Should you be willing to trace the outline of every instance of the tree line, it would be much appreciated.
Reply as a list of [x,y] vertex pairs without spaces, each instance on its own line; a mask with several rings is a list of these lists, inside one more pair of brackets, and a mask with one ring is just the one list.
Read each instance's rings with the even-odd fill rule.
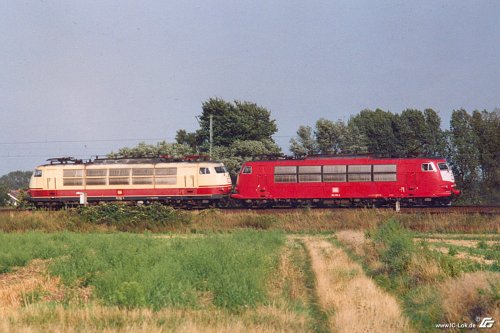
[[[316,121],[314,127],[302,125],[298,128],[296,134],[290,141],[289,150],[297,157],[313,154],[370,154],[383,157],[410,157],[414,156],[445,157],[451,165],[458,186],[462,191],[461,201],[469,203],[498,203],[500,198],[500,172],[498,168],[500,160],[500,109],[468,112],[463,109],[453,111],[448,129],[442,129],[441,119],[436,111],[429,109],[422,110],[407,109],[398,114],[378,109],[372,110],[366,109],[351,117],[347,122],[322,118]],[[176,133],[175,143],[163,141],[153,144],[140,143],[134,147],[124,147],[115,152],[110,152],[109,157],[137,157],[165,155],[175,157],[197,154],[208,155],[210,148],[210,114],[213,119],[213,139],[212,158],[221,161],[225,164],[234,180],[243,162],[283,154],[281,149],[272,137],[278,131],[276,120],[272,118],[269,110],[252,102],[242,101],[226,101],[220,98],[211,98],[202,103],[202,111],[198,117],[199,129],[191,133],[181,128]],[[11,178],[12,173],[0,178],[0,202],[4,192],[8,189],[27,187],[27,179],[25,176],[22,184],[11,184],[2,178]]]
[[[411,157],[415,156],[444,157],[449,161],[455,176],[457,184],[463,193],[461,201],[471,203],[498,203],[500,198],[500,172],[497,167],[500,163],[500,109],[468,112],[463,109],[453,111],[448,129],[442,129],[441,119],[438,113],[432,109],[419,110],[415,109],[407,109],[398,114],[378,109],[373,110],[365,109],[350,118],[347,122],[322,118],[316,121],[314,128],[310,126],[300,126],[290,142],[289,150],[297,157],[313,154],[371,154],[382,157]],[[229,102],[219,98],[211,98],[202,103],[202,111],[198,119],[200,128],[192,133],[183,129],[177,130],[175,143],[160,142],[155,145],[140,144],[132,148],[123,148],[109,156],[129,156],[133,157],[166,155],[180,157],[191,154],[208,154],[209,148],[210,114],[213,118],[213,143],[212,158],[223,161],[234,179],[242,163],[246,161],[280,155],[282,151],[273,138],[278,128],[269,110],[252,102],[240,101]]]

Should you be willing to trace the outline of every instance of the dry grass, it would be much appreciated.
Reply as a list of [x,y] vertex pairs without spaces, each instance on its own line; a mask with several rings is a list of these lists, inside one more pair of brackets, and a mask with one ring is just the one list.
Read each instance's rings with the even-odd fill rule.
[[[500,289],[500,273],[488,272],[476,272],[472,273],[465,273],[457,278],[447,280],[438,286],[440,295],[442,295],[442,305],[444,314],[449,322],[464,322],[475,321],[477,317],[482,317],[487,316],[495,319],[500,317],[500,301],[498,293]],[[495,292],[497,295],[490,295]]]
[[285,312],[272,306],[263,306],[251,311],[247,311],[238,316],[221,310],[212,309],[208,310],[176,310],[168,309],[155,312],[146,309],[128,310],[112,307],[105,307],[95,304],[89,304],[83,307],[71,307],[39,305],[32,305],[24,308],[4,310],[0,315],[0,332],[28,332],[32,333],[45,332],[131,332],[222,332],[304,332],[304,327],[293,312]]
[[305,243],[310,254],[313,269],[317,279],[317,291],[322,308],[329,314],[329,322],[332,330],[340,332],[408,332],[412,331],[409,325],[409,321],[403,315],[398,303],[394,298],[377,287],[374,282],[365,275],[359,265],[349,259],[345,252],[325,240],[306,236]]
[[355,230],[343,230],[336,233],[336,237],[338,241],[349,247],[355,254],[362,257],[365,253],[364,247],[366,243],[365,235],[363,231]]
[[34,259],[28,266],[16,269],[12,272],[0,275],[0,309],[13,308],[27,305],[36,302],[61,302],[70,299],[75,302],[87,302],[91,295],[91,288],[81,288],[77,290],[69,290],[62,285],[59,278],[48,274],[47,267],[49,260]]
[[290,305],[286,303],[299,303],[303,305],[307,304],[308,300],[307,290],[305,288],[305,278],[304,273],[298,265],[299,264],[304,262],[305,258],[305,254],[302,248],[293,237],[287,237],[287,241],[280,257],[279,269],[270,282],[270,293],[273,299],[281,299],[285,306]]
[[[399,214],[390,210],[368,209],[347,209],[342,208],[327,210],[307,209],[285,210],[274,212],[277,221],[271,225],[269,229],[278,229],[290,232],[323,232],[353,229],[371,229],[389,219],[398,219],[404,227],[415,231],[440,233],[444,232],[465,233],[500,233],[500,216],[496,215],[487,216],[462,214],[458,213],[440,214],[419,213],[415,214]],[[65,230],[79,232],[113,232],[117,230],[116,226],[99,225],[79,220],[74,211],[37,211],[27,212],[10,212],[0,213],[0,230],[7,232],[21,232],[33,230],[52,232]],[[260,215],[260,211],[230,211],[214,209],[197,211],[188,211],[184,212],[193,223],[174,227],[157,228],[156,232],[165,232],[172,231],[188,233],[195,232],[220,232],[242,228],[242,220]]]

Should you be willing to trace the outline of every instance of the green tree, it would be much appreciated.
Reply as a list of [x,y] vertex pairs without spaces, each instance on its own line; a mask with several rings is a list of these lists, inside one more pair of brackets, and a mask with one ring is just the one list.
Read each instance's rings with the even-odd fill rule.
[[182,129],[177,131],[175,139],[178,144],[190,146],[193,151],[197,151],[200,144],[197,138],[196,133],[190,132],[185,131],[187,130]]
[[322,118],[316,122],[315,136],[317,144],[320,152],[323,154],[338,154],[342,152],[344,147],[345,138],[347,133],[347,128],[345,124],[340,120],[336,122]]
[[314,139],[312,129],[310,126],[300,126],[297,132],[297,137],[290,140],[290,151],[296,156],[302,156],[316,154],[318,151],[316,140]]
[[209,142],[210,116],[213,115],[213,142],[214,146],[230,147],[235,140],[244,141],[248,140],[252,141],[273,140],[271,136],[277,132],[277,127],[274,119],[271,119],[270,111],[254,103],[235,101],[231,103],[218,98],[211,98],[202,104],[202,113],[199,118],[200,128],[196,133],[198,142],[205,144],[205,150]]
[[479,168],[480,154],[478,149],[479,139],[473,128],[472,121],[472,117],[463,109],[453,111],[450,123],[450,136],[449,157],[456,179],[457,185],[463,190],[462,197],[463,199],[472,203],[477,203],[480,201],[479,188],[480,177],[479,176]]
[[446,148],[446,137],[445,133],[441,128],[441,119],[437,113],[432,109],[425,109],[424,114],[426,126],[426,131],[425,140],[424,151],[430,155],[437,156],[445,156]]
[[6,185],[0,183],[0,206],[6,206],[9,198],[7,194],[9,191],[9,190]]
[[30,179],[33,172],[29,171],[21,171],[17,170],[19,171],[14,171],[0,177],[0,184],[1,184],[5,185],[8,189],[13,190],[28,188]]
[[8,194],[11,190],[15,190],[26,189],[29,187],[29,183],[32,173],[31,171],[14,171],[0,177],[0,206],[6,205],[9,199]]
[[500,165],[500,110],[498,109],[491,112],[485,110],[481,112],[477,110],[473,112],[471,122],[473,130],[478,139],[478,144],[480,175],[482,179],[482,192],[486,202],[497,203],[500,199],[500,171],[498,166]]
[[413,109],[406,109],[400,115],[395,115],[396,143],[399,147],[397,148],[401,155],[406,156],[417,153],[420,153],[424,151],[427,140],[427,126],[424,115],[421,111]]
[[139,143],[136,147],[124,147],[119,149],[118,152],[113,152],[107,155],[111,158],[126,157],[133,158],[167,156],[177,158],[183,157],[187,155],[191,155],[196,152],[189,146],[185,144],[169,143],[162,141],[155,144],[147,144],[144,142]]
[[395,130],[397,129],[397,120],[395,115],[388,111],[384,111],[380,109],[373,110],[366,109],[350,119],[348,125],[356,128],[358,132],[362,134],[366,139],[366,149],[371,153],[381,155],[403,155]]

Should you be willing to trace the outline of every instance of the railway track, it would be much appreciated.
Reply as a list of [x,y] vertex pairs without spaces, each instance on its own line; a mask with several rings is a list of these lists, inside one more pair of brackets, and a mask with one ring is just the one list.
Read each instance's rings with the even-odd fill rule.
[[[450,207],[402,207],[399,213],[406,214],[464,214],[495,215],[500,215],[500,206],[454,206]],[[231,214],[241,213],[250,211],[254,211],[259,214],[284,214],[296,211],[305,210],[309,208],[274,208],[272,209],[234,209],[224,210],[224,213]],[[311,210],[320,212],[335,211],[360,210],[371,209],[373,208],[355,208],[342,207],[340,208],[311,208]],[[384,207],[382,208],[374,208],[374,209],[382,211],[394,211],[394,208],[388,207]]]
[[[449,207],[402,207],[400,213],[405,214],[467,214],[474,215],[472,214],[487,215],[500,215],[500,206],[453,206]],[[221,211],[227,214],[238,214],[252,211],[258,214],[284,214],[296,211],[302,211],[310,209],[308,208],[275,208],[269,209],[266,208],[262,209],[222,209]],[[359,210],[370,209],[372,208],[353,208],[343,207],[341,208],[309,208],[313,211],[319,212],[336,211]],[[30,211],[29,209],[22,209],[8,208],[6,209],[0,209],[0,214],[11,213],[15,214],[16,213]],[[388,207],[382,208],[374,208],[381,211],[392,211],[395,209]]]

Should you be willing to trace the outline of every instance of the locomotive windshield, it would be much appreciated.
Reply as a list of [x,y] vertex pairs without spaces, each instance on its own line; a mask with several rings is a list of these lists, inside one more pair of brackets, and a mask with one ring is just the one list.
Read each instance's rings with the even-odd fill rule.
[[37,168],[34,172],[33,177],[42,177],[42,170],[38,169]]
[[216,173],[226,173],[227,171],[224,166],[216,166],[215,169]]
[[448,171],[449,169],[448,165],[445,163],[438,163],[438,165],[439,169],[444,171]]

